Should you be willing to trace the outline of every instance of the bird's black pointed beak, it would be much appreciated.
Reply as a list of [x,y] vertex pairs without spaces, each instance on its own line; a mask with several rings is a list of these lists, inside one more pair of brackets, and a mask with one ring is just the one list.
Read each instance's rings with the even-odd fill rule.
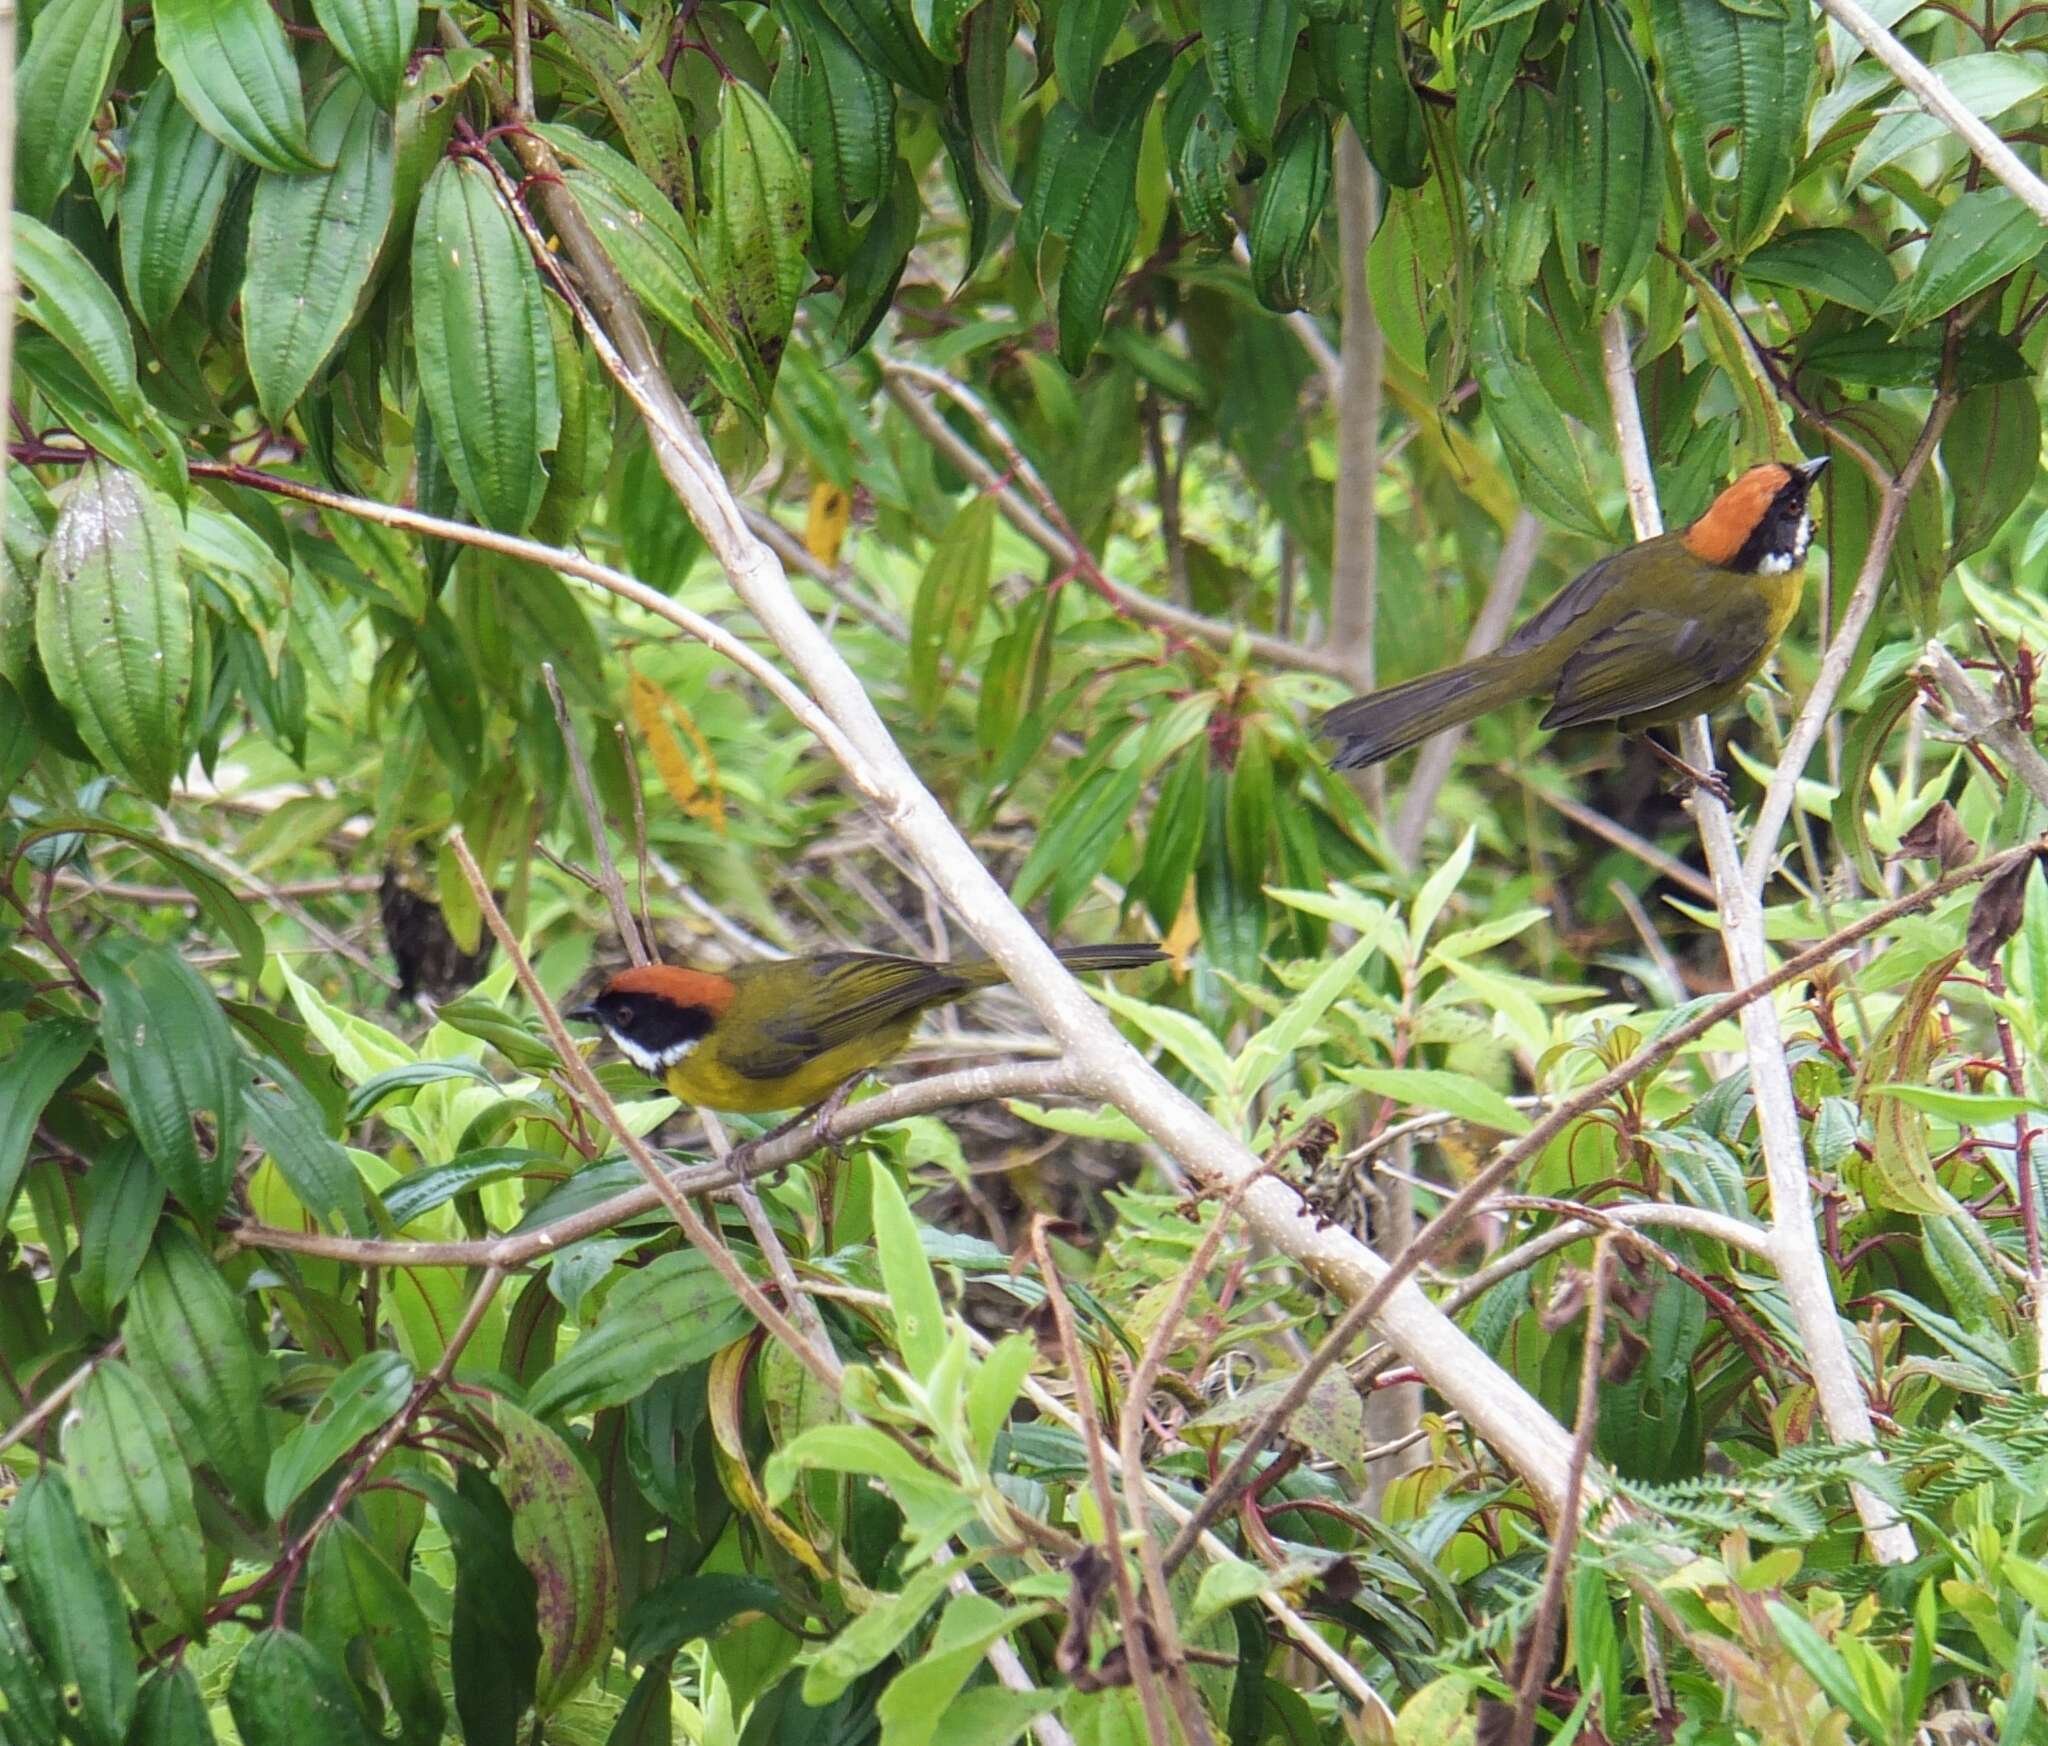
[[595,1003],[586,1003],[564,1013],[566,1020],[595,1024],[601,1023],[601,1015]]
[[1823,455],[1790,469],[1811,485],[1819,476],[1830,464],[1831,456]]

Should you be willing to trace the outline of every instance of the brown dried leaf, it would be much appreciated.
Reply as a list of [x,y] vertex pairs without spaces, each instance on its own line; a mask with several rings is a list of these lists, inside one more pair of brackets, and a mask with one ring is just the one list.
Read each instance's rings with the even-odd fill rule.
[[1966,938],[1966,956],[1976,968],[1987,971],[1993,968],[2005,944],[2012,939],[2022,926],[2028,878],[2040,859],[2038,853],[2009,863],[1984,881],[1971,911]]
[[1963,828],[1953,805],[1945,799],[1936,802],[1901,838],[1898,852],[1892,859],[1920,859],[1937,861],[1944,873],[1952,872],[1978,858],[1978,846]]

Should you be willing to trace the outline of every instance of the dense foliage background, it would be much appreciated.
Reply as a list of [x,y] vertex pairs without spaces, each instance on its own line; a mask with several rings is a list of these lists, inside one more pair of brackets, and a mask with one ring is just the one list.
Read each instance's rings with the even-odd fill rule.
[[[2048,642],[2040,452],[2048,11],[2012,0],[1645,0],[823,0],[422,7],[414,0],[45,0],[22,7],[14,77],[12,412],[0,597],[0,1738],[20,1746],[424,1742],[1333,1742],[1350,1739],[2040,1740],[2048,1573],[2038,1172],[2048,948],[2032,653]],[[633,1154],[645,1135],[710,1183],[729,1143],[602,1051],[594,1081],[542,1020],[638,944],[706,964],[827,944],[968,953],[934,835],[905,834],[872,763],[788,707],[820,662],[742,606],[649,433],[648,345],[749,516],[971,848],[1049,936],[1161,938],[1173,962],[1102,995],[1130,1039],[1314,1211],[1291,1226],[1118,1096],[1079,1096],[1014,994],[938,1020],[914,1071],[1022,1057],[994,1101],[748,1154],[795,1167],[670,1215]],[[1675,524],[1756,459],[1832,454],[1806,606],[1776,671],[1722,727],[1756,918],[1643,748],[1513,710],[1358,784],[1329,772],[1305,724],[1315,708],[1487,642],[1660,501]],[[1493,1154],[1508,1178],[1422,1262],[1421,1281],[1500,1371],[1411,1315],[1399,1350],[1329,1350],[1299,1406],[1263,1424],[1364,1278],[1354,1236],[1391,1253]],[[2012,151],[1991,167],[1863,45],[1874,14]],[[1762,1008],[1700,1015],[1773,956],[1828,941]],[[1468,1421],[1482,1408],[1549,1433],[1505,1452]],[[1205,1496],[1218,1538],[1168,1540]]]

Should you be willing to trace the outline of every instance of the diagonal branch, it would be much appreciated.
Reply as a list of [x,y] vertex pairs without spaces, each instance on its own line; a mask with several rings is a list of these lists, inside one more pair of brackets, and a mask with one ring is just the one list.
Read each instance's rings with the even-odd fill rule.
[[[1874,1444],[1875,1429],[1842,1327],[1815,1229],[1811,1189],[1781,1023],[1775,1002],[1759,1000],[1743,1006],[1741,1016],[1770,1197],[1773,1258],[1811,1368],[1823,1419],[1836,1442]],[[1746,878],[1727,809],[1715,794],[1696,788],[1690,802],[1716,890],[1724,951],[1735,982],[1752,984],[1769,972],[1759,888]],[[1611,310],[1603,327],[1603,362],[1616,436],[1638,539],[1652,538],[1662,526],[1638,402],[1624,314]],[[1908,1562],[1915,1554],[1912,1534],[1876,1493],[1857,1486],[1852,1493],[1875,1555],[1885,1562]],[[1680,738],[1684,757],[1702,771],[1713,767],[1713,735],[1703,716],[1685,724]],[[1796,736],[1771,785],[1790,789],[1805,758]],[[1761,823],[1751,852],[1765,852],[1785,814],[1778,812],[1768,828]],[[1873,541],[1872,558],[1880,575],[1890,544]]]

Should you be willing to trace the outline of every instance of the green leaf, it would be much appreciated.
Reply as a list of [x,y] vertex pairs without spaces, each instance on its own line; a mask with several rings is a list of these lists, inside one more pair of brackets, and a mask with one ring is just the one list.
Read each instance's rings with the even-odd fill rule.
[[81,1306],[102,1326],[110,1325],[146,1258],[166,1197],[165,1184],[138,1143],[130,1136],[105,1148],[92,1162],[81,1185],[84,1208],[80,1225],[78,1267],[74,1282]]
[[482,1472],[465,1464],[457,1467],[455,1489],[431,1481],[430,1498],[454,1549],[455,1589],[450,1639],[450,1669],[461,1738],[475,1746],[513,1746],[520,1721],[532,1699],[538,1654],[535,1580],[514,1550],[510,1513],[503,1497]]
[[726,1282],[695,1252],[665,1254],[612,1288],[597,1328],[585,1331],[564,1356],[539,1379],[528,1401],[536,1416],[568,1417],[620,1405],[643,1393],[663,1376],[702,1362],[744,1334],[752,1321]]
[[1074,115],[1056,162],[1051,156],[1055,121],[1049,123],[1031,194],[1019,223],[1018,246],[1032,258],[1044,233],[1060,236],[1069,244],[1059,286],[1058,313],[1061,361],[1071,374],[1081,374],[1100,336],[1110,298],[1121,279],[1138,232],[1138,211],[1133,192],[1147,111],[1172,62],[1172,51],[1164,44],[1150,44],[1119,61],[1101,76],[1094,119]]
[[142,1606],[167,1630],[190,1634],[200,1628],[211,1591],[189,1468],[180,1452],[167,1416],[133,1369],[118,1360],[106,1360],[94,1370],[63,1420],[62,1447],[79,1515],[108,1532],[113,1568]]
[[991,572],[996,502],[992,495],[977,494],[958,510],[928,557],[914,603],[908,657],[908,689],[911,705],[929,725],[935,719],[949,679],[964,670],[987,604]]
[[1401,0],[1363,0],[1355,15],[1311,26],[1310,43],[1324,87],[1342,107],[1372,164],[1392,186],[1419,188],[1429,176],[1428,140],[1424,115],[1409,72],[1407,41],[1400,24]]
[[1585,0],[1560,73],[1557,128],[1560,234],[1573,272],[1594,292],[1597,309],[1608,309],[1643,276],[1658,237],[1665,186],[1658,104],[1624,18],[1611,0]]
[[[890,310],[917,238],[924,207],[910,167],[898,161],[888,196],[878,208],[848,266],[843,279],[841,313],[833,328],[833,340],[848,357],[864,348]],[[978,177],[969,179],[978,215],[970,221],[978,228],[969,245],[969,261],[961,277],[965,284],[988,241],[987,202]],[[961,145],[956,133],[947,131],[949,152]]]
[[1048,914],[1055,927],[1082,897],[1124,834],[1142,793],[1144,772],[1135,760],[1121,768],[1099,768],[1056,798],[1012,886],[1012,898],[1022,906],[1050,887],[1053,893]]
[[143,1685],[128,1746],[215,1746],[216,1736],[212,1721],[189,1661],[181,1659],[174,1664],[159,1667]]
[[1265,307],[1283,313],[1300,307],[1307,299],[1313,279],[1313,253],[1317,232],[1332,188],[1333,164],[1330,118],[1320,105],[1310,103],[1295,113],[1283,131],[1259,186],[1248,235],[1251,276],[1255,294]]
[[[1662,63],[1662,85],[1673,101],[1673,135],[1692,197],[1737,255],[1769,234],[1780,213],[1804,148],[1807,96],[1815,74],[1814,24],[1808,6],[1777,0],[1739,12],[1717,0],[1654,0],[1651,10],[1655,50]],[[1732,174],[1715,173],[1733,148]]]
[[[1238,151],[1238,134],[1219,98],[1213,95],[1205,67],[1190,71],[1169,101],[1167,127],[1170,171],[1182,221],[1190,236],[1214,246],[1227,246],[1235,235],[1236,221],[1231,202]],[[1187,111],[1184,119],[1177,114],[1184,105]]]
[[67,1018],[44,1018],[27,1025],[0,1066],[0,1218],[11,1203],[35,1128],[52,1096],[84,1061],[95,1038],[91,1024]]
[[4,1536],[14,1595],[69,1714],[70,1726],[86,1746],[122,1746],[136,1704],[137,1659],[121,1594],[100,1547],[80,1517],[65,1477],[47,1465],[23,1484],[4,1516]]
[[18,313],[44,329],[73,357],[112,410],[133,428],[148,415],[139,387],[133,340],[117,299],[108,285],[70,241],[23,213],[13,215],[15,269],[20,281]]
[[1144,859],[1131,891],[1142,898],[1154,922],[1163,934],[1178,918],[1204,839],[1209,748],[1205,735],[1184,752],[1161,783],[1146,835]]
[[321,1220],[340,1218],[353,1229],[366,1221],[362,1183],[346,1150],[329,1131],[327,1118],[317,1098],[284,1063],[267,1057],[259,1061],[256,1077],[244,1084],[244,1103],[249,1131],[305,1209]]
[[482,525],[518,534],[532,521],[547,485],[541,453],[555,446],[561,411],[554,377],[554,354],[537,275],[519,228],[499,202],[489,170],[472,160],[445,160],[428,179],[417,216],[413,244],[414,322],[421,385],[452,475],[465,504]]
[[279,16],[264,0],[156,0],[153,10],[158,54],[175,82],[178,96],[202,127],[230,149],[260,167],[288,173],[324,168],[307,139],[304,104],[297,68]]
[[173,781],[182,769],[193,667],[192,605],[180,564],[178,524],[170,506],[139,477],[94,459],[72,481],[43,559],[37,592],[37,645],[52,691],[97,759],[159,803],[167,802]]
[[944,1726],[947,1740],[973,1740],[996,1746],[1016,1738],[1031,1721],[1061,1702],[1058,1694],[1033,1690],[1019,1694],[1002,1688],[963,1690],[994,1642],[1010,1637],[1047,1609],[1041,1606],[1003,1607],[987,1596],[972,1592],[950,1598],[926,1654],[894,1676],[882,1693],[875,1708],[891,1746],[930,1746]]
[[1263,152],[1271,148],[1297,40],[1305,21],[1294,0],[1201,0],[1198,14],[1211,81],[1232,121],[1254,149]]
[[1795,230],[1780,235],[1751,252],[1740,264],[1739,273],[1753,284],[1797,290],[1872,315],[1894,295],[1899,283],[1887,256],[1857,231],[1836,228]]
[[12,1738],[52,1742],[60,1737],[53,1680],[16,1604],[10,1584],[0,1583],[0,1714],[6,1714]]
[[629,1663],[652,1665],[675,1653],[690,1642],[714,1638],[722,1631],[772,1609],[781,1598],[781,1589],[759,1577],[733,1573],[701,1572],[668,1579],[641,1596],[631,1608],[621,1629],[621,1647]]
[[2023,379],[1977,387],[1961,397],[1942,436],[1939,451],[1952,502],[1948,566],[1955,566],[1987,547],[2024,502],[2039,471],[2041,455],[2041,416],[2032,381]]
[[[418,29],[419,0],[312,0],[314,14],[333,47],[386,112],[396,108]],[[314,151],[320,150],[316,129]]]
[[[1932,468],[1923,470],[1910,495],[1886,569],[1887,585],[1902,595],[1920,635],[1932,635],[1938,625],[1946,543],[1942,524],[1939,482]],[[1832,449],[1834,463],[1821,478],[1830,567],[1833,573],[1853,581],[1864,562],[1880,512],[1879,494],[1853,455]],[[1832,422],[1846,429],[1895,473],[1905,465],[1919,434],[1919,421],[1898,408],[1870,398],[1842,407]],[[1835,590],[1836,610],[1840,612],[1846,591]]]
[[861,240],[849,217],[886,196],[895,159],[896,105],[895,89],[883,71],[860,53],[814,0],[789,0],[783,14],[798,53],[785,57],[775,93],[778,107],[812,166],[813,258],[820,271],[837,275],[845,270]]
[[[654,196],[652,185],[624,160],[585,144],[577,154],[584,166],[570,170],[564,179],[621,275],[650,313],[673,329],[697,353],[716,388],[752,419],[763,416],[762,400],[731,327],[712,302],[695,245],[683,223]],[[568,129],[537,128],[552,144]]]
[[1937,219],[1913,275],[1896,291],[1888,311],[1902,332],[1939,317],[2034,259],[2048,243],[2048,227],[2014,196],[1997,187],[1958,194]]
[[200,1244],[179,1224],[165,1222],[131,1292],[124,1327],[129,1359],[168,1415],[180,1445],[191,1460],[211,1466],[253,1515],[260,1507],[269,1452],[268,1426],[264,1415],[264,1371],[235,1295]]
[[34,23],[15,75],[15,206],[35,218],[46,217],[75,174],[77,153],[90,128],[123,40],[122,9],[117,0],[52,0],[33,14]]
[[[446,1708],[436,1681],[433,1635],[418,1600],[379,1550],[344,1517],[322,1529],[308,1566],[303,1624],[307,1639],[348,1674],[364,1725],[401,1746],[431,1746],[443,1738]],[[385,1736],[379,1726],[386,1698],[400,1725],[395,1736]],[[376,1679],[368,1678],[364,1658],[375,1665]]]
[[945,95],[947,71],[927,47],[916,26],[911,0],[818,0],[823,12],[868,63],[886,72],[891,80],[928,101],[939,102]]
[[227,1703],[243,1746],[370,1746],[351,1686],[338,1663],[305,1638],[288,1630],[272,1629],[258,1634],[241,1652],[228,1685]]
[[872,1175],[872,1212],[879,1263],[896,1333],[896,1347],[910,1372],[920,1380],[927,1378],[946,1351],[949,1339],[942,1304],[917,1225],[897,1183],[886,1168],[874,1168]]
[[551,1430],[500,1397],[488,1407],[506,1451],[499,1470],[512,1516],[512,1537],[520,1558],[536,1582],[541,1652],[534,1692],[534,1707],[542,1717],[553,1715],[609,1660],[617,1621],[618,1584],[606,1522],[596,1491],[568,1446]]
[[314,176],[267,172],[258,178],[250,214],[248,269],[242,292],[244,346],[260,406],[267,421],[280,426],[353,322],[392,217],[394,164],[392,121],[362,82],[346,76],[336,80],[313,114],[311,146],[334,169]]
[[1062,96],[1084,116],[1093,112],[1096,83],[1108,52],[1122,28],[1128,9],[1128,0],[1060,0],[1052,17],[1054,70]]
[[461,1155],[447,1165],[413,1172],[398,1179],[381,1197],[392,1227],[401,1229],[427,1212],[482,1186],[540,1168],[559,1167],[559,1159],[528,1147],[497,1147]]
[[705,269],[728,303],[732,325],[750,344],[764,395],[776,372],[809,272],[805,257],[811,206],[809,175],[792,136],[763,97],[742,80],[721,83],[718,126],[706,151],[705,178],[709,209],[702,222]]
[[1604,540],[1612,537],[1598,509],[1593,482],[1563,417],[1517,359],[1509,342],[1498,299],[1501,293],[1490,275],[1482,277],[1474,293],[1470,356],[1485,409],[1500,438],[1511,469],[1529,506],[1563,527]]
[[612,117],[635,164],[664,195],[663,207],[694,212],[696,203],[690,146],[683,118],[660,67],[668,42],[666,30],[636,38],[613,23],[572,6],[536,0],[536,11],[560,37]]
[[180,302],[214,233],[229,187],[235,160],[177,101],[170,80],[155,80],[131,128],[119,205],[119,236],[123,279],[136,312],[147,329],[161,329]]
[[2038,1100],[2024,1096],[1984,1092],[1963,1092],[1920,1083],[1891,1083],[1869,1087],[1869,1091],[1892,1097],[1923,1111],[1960,1124],[1979,1127],[2025,1116],[2042,1108]]
[[1337,1068],[1338,1076],[1362,1089],[1423,1110],[1448,1114],[1503,1134],[1523,1134],[1532,1126],[1528,1116],[1511,1105],[1501,1093],[1469,1075],[1445,1069],[1407,1068],[1368,1069]]
[[1840,1651],[1823,1637],[1810,1621],[1781,1601],[1765,1601],[1765,1610],[1783,1645],[1822,1689],[1830,1702],[1847,1712],[1855,1729],[1867,1740],[1885,1739],[1889,1732],[1864,1700],[1860,1686]]
[[[2048,90],[2048,60],[2036,53],[2006,53],[1960,55],[1940,61],[1939,71],[1943,84],[1963,107],[1987,122]],[[1862,139],[1844,176],[1843,193],[1849,195],[1865,180],[1914,151],[1948,137],[1947,123],[1923,110],[1917,100],[1899,92]]]
[[[101,996],[101,1040],[112,1078],[140,1140],[173,1196],[205,1229],[226,1205],[239,1157],[243,1122],[240,1051],[212,989],[174,950],[160,946],[125,947],[96,947],[88,957],[89,972]],[[193,1124],[203,1117],[211,1131],[211,1149],[201,1149]]]
[[1247,1101],[1277,1072],[1292,1061],[1310,1033],[1336,1002],[1350,992],[1365,962],[1385,947],[1384,931],[1362,937],[1320,971],[1313,982],[1287,1005],[1283,1012],[1254,1035],[1239,1049],[1232,1073],[1232,1091],[1239,1099]]
[[414,1383],[413,1369],[400,1354],[381,1348],[365,1353],[334,1379],[308,1414],[270,1454],[264,1489],[265,1507],[270,1519],[282,1521],[293,1503],[350,1449],[390,1420],[404,1405]]
[[[612,453],[613,398],[610,377],[580,343],[573,318],[559,300],[550,300],[547,307],[554,347],[556,383],[562,409],[560,436],[550,464],[549,483],[531,529],[535,538],[556,543],[575,543],[588,521],[592,498],[607,476]],[[563,583],[557,577],[530,570],[527,602],[562,598]],[[573,681],[582,665],[570,658],[575,649],[557,644],[563,671]],[[571,599],[566,621],[588,636],[588,624],[580,604]],[[602,659],[597,656],[590,664],[595,671]]]

